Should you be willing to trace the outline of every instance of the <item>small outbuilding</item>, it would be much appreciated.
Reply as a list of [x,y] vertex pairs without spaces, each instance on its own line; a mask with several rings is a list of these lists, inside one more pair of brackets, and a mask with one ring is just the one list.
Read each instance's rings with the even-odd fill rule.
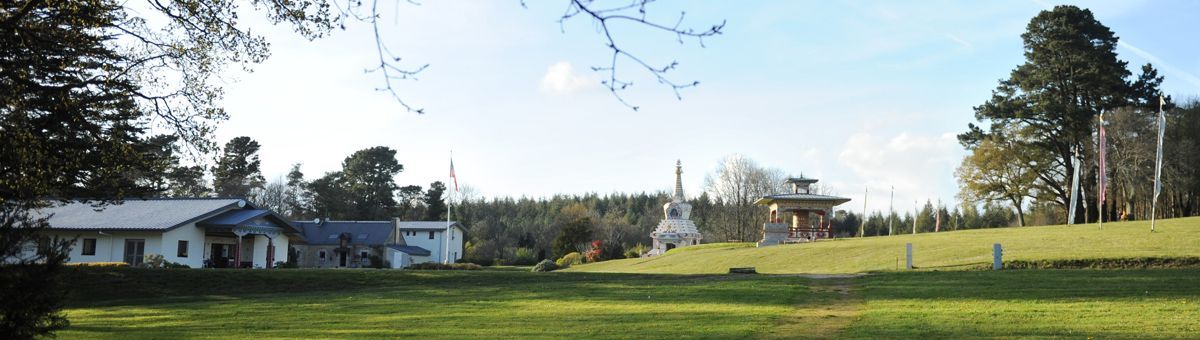
[[791,184],[792,192],[765,196],[754,203],[769,206],[769,218],[763,227],[763,239],[758,242],[758,247],[785,243],[804,242],[832,238],[832,217],[833,207],[851,201],[847,198],[812,193],[812,186],[819,180],[802,177],[788,178],[787,183]]

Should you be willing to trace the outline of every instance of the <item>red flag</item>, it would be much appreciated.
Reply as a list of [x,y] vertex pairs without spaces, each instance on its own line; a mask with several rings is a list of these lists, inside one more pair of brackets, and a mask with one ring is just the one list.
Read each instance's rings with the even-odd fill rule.
[[454,167],[452,159],[451,158],[450,165],[450,177],[452,178],[455,190],[457,192],[459,191],[457,183],[457,179],[455,174]]
[[1099,186],[1098,195],[1098,199],[1101,204],[1106,201],[1106,190],[1107,186],[1106,175],[1106,132],[1104,126],[1103,116],[1101,115],[1100,119],[1099,134],[1099,148],[1098,152],[1099,158],[1099,165],[1098,182]]

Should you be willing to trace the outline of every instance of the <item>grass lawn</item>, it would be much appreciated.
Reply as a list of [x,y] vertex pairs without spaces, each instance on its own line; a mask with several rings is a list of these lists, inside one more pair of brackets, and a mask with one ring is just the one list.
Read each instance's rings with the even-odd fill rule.
[[656,338],[703,337],[721,338],[774,337],[795,338],[828,337],[868,338],[1061,337],[1195,337],[1200,331],[1200,269],[1120,270],[1040,270],[879,273],[859,277],[814,279],[790,275],[663,275],[591,273],[535,273],[511,271],[449,271],[409,272],[374,270],[158,270],[78,268],[68,276],[73,290],[67,312],[73,326],[58,333],[61,338],[332,338],[351,337],[514,338]]
[[756,267],[760,273],[851,273],[893,271],[904,268],[905,243],[914,243],[914,263],[918,268],[948,270],[973,268],[991,264],[993,243],[1002,243],[1006,260],[1030,260],[1156,257],[1200,257],[1200,217],[1159,220],[1156,233],[1149,233],[1149,223],[1145,221],[1106,223],[1101,231],[1096,224],[1084,225],[988,229],[844,239],[758,248],[740,244],[722,244],[706,245],[690,251],[685,247],[657,257],[608,261],[571,267],[568,271],[597,272],[700,274],[726,273],[729,267]]
[[74,287],[68,312],[72,327],[58,333],[61,338],[127,338],[256,337],[316,338],[365,336],[376,337],[428,337],[451,338],[535,337],[572,338],[576,337],[639,338],[704,337],[743,338],[771,326],[794,305],[812,297],[805,293],[808,279],[793,277],[748,277],[559,273],[532,273],[525,271],[487,271],[285,270],[159,270],[78,268],[70,276]]

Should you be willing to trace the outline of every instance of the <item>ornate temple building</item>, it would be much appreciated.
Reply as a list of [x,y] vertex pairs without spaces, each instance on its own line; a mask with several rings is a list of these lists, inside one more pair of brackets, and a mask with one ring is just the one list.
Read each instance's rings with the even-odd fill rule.
[[786,243],[805,242],[814,240],[832,238],[832,215],[833,207],[851,201],[847,198],[816,194],[812,193],[811,185],[819,180],[801,177],[797,178],[789,178],[786,182],[792,185],[792,192],[772,195],[761,198],[754,203],[769,206],[769,221],[763,225],[763,239],[757,243],[759,247]]
[[694,224],[690,219],[691,205],[684,201],[681,178],[681,163],[677,160],[675,189],[670,201],[663,206],[664,218],[651,234],[653,245],[647,256],[660,255],[671,249],[699,244],[703,237]]

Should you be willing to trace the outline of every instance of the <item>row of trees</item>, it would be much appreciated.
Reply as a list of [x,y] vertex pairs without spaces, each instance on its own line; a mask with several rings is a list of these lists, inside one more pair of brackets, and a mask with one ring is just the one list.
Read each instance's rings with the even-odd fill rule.
[[[1044,222],[1065,223],[1071,206],[1071,182],[1078,166],[1084,195],[1077,195],[1077,222],[1121,219],[1149,219],[1153,185],[1160,99],[1165,101],[1167,123],[1163,170],[1164,193],[1159,217],[1192,216],[1200,210],[1200,139],[1200,103],[1193,101],[1177,107],[1160,89],[1163,79],[1155,68],[1146,63],[1135,78],[1125,62],[1117,57],[1118,38],[1110,29],[1096,20],[1090,11],[1072,6],[1059,6],[1033,17],[1024,35],[1026,61],[1013,70],[1010,77],[1001,81],[990,100],[975,108],[975,114],[981,125],[969,124],[968,131],[959,135],[959,140],[970,152],[956,172],[963,201],[1008,205],[1016,210],[1019,224],[1026,225],[1026,209],[1051,210],[1056,217]],[[1106,154],[1109,172],[1099,173],[1098,127],[1103,123],[1108,134]],[[1103,216],[1096,198],[1101,176],[1110,184]]]

